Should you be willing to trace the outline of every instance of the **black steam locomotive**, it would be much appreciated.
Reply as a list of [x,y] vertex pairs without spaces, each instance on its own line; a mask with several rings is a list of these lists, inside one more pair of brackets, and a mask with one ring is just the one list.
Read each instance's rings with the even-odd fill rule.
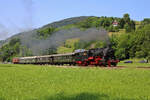
[[43,64],[60,65],[68,64],[71,65],[86,66],[90,65],[95,66],[116,66],[119,61],[120,60],[117,60],[114,54],[114,50],[112,48],[108,47],[106,48],[98,48],[94,49],[84,50],[83,49],[77,50],[73,53],[61,54],[50,55],[40,56],[23,57],[15,58],[13,59],[13,63],[16,64]]

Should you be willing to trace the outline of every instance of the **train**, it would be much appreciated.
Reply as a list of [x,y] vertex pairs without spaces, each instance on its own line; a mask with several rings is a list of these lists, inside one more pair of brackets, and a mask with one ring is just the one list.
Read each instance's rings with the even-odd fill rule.
[[117,63],[120,61],[116,59],[114,49],[113,49],[109,47],[104,47],[106,48],[97,48],[86,50],[82,49],[74,50],[76,51],[72,53],[60,54],[47,55],[39,56],[23,57],[19,57],[13,58],[12,62],[15,64],[37,64],[44,65],[42,64],[57,65],[67,65],[65,64],[76,66],[107,66],[105,67],[117,66]]

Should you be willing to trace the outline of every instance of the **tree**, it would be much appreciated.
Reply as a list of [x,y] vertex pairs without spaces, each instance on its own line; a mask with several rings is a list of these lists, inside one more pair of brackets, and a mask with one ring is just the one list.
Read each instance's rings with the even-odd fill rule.
[[50,36],[51,34],[52,36],[52,32],[53,33],[57,30],[53,27],[48,27],[50,28],[39,29],[37,32],[37,34],[38,38],[43,39],[44,39]]
[[132,19],[132,21],[130,21],[130,24],[131,30],[135,30],[135,23]]
[[19,38],[14,38],[12,39],[11,39],[9,43],[11,46],[16,44],[17,43],[21,44],[19,43],[21,42]]
[[110,25],[108,29],[109,32],[114,32],[114,28],[113,25]]
[[150,24],[150,18],[145,18],[141,23],[140,27],[138,28],[142,28],[146,25]]
[[127,13],[123,15],[123,20],[124,18],[125,23],[129,23],[130,21],[130,15]]
[[142,25],[145,25],[150,24],[150,18],[146,18],[142,21]]
[[124,27],[126,32],[129,33],[127,32],[131,32],[131,28],[129,24],[126,23]]
[[114,27],[114,32],[119,32],[119,27],[115,26],[117,27]]
[[120,29],[124,28],[125,23],[124,19],[121,18],[119,21],[119,28],[122,28]]
[[[120,36],[114,35],[112,35],[110,39],[110,41],[112,45],[112,46],[116,51],[116,55],[119,59],[123,59],[134,58],[134,57],[139,58],[146,58],[150,59],[150,43],[149,45],[150,37],[150,24],[149,24],[139,29],[136,30],[138,31],[133,31],[130,33],[124,34],[118,35]],[[127,27],[128,27],[128,24],[124,25]]]
[[11,42],[7,42],[9,43],[3,45],[0,49],[0,59],[4,62],[5,61],[10,62],[11,61],[13,57],[22,56],[27,56],[31,55],[31,51],[27,48],[21,45],[20,39],[18,38],[14,38],[9,41]]

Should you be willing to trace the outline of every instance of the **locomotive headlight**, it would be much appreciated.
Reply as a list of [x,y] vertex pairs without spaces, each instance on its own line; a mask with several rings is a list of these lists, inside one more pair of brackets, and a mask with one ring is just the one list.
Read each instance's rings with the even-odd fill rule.
[[85,56],[88,54],[86,53],[82,54]]

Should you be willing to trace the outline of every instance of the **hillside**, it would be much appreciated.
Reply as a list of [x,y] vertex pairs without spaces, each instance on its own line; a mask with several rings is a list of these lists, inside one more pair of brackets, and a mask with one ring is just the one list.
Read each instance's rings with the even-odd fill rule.
[[[5,44],[5,49],[7,48],[8,50],[9,51],[11,44],[9,47],[9,42],[14,39],[19,39],[20,41],[19,40],[20,47],[18,46],[18,49],[20,49],[20,53],[13,54],[15,56],[30,56],[24,54],[28,51],[32,52],[32,55],[42,55],[46,54],[57,53],[56,49],[60,47],[58,46],[64,46],[65,42],[69,39],[73,39],[77,38],[81,41],[85,43],[87,43],[91,41],[95,41],[99,40],[103,41],[108,40],[108,37],[107,32],[105,29],[101,28],[91,27],[86,29],[78,27],[77,28],[77,23],[83,22],[85,20],[92,17],[86,17],[83,16],[79,17],[75,17],[66,19],[49,24],[37,29],[36,29],[26,32],[19,33],[9,38],[2,42],[0,42],[1,47],[3,43],[4,46]],[[12,52],[9,54],[6,55],[12,56]],[[2,49],[2,52],[1,50],[0,54],[4,54]],[[22,49],[22,50],[19,48],[26,48],[24,49],[26,50]],[[15,47],[11,47],[12,49]],[[15,42],[14,45],[12,46],[15,46]],[[75,47],[74,49],[76,49]],[[3,50],[5,51],[7,50]],[[72,51],[74,51],[73,49]],[[53,52],[54,51],[56,52]]]
[[[147,44],[149,40],[149,29],[150,19],[144,19],[143,21],[139,22],[131,20],[129,14],[125,14],[124,13],[123,18],[111,17],[97,17],[91,16],[87,17],[81,16],[83,17],[75,17],[66,19],[49,24],[37,29],[32,30],[27,32],[23,32],[15,35],[5,40],[0,42],[1,47],[0,50],[0,60],[5,61],[11,61],[12,57],[24,56],[41,55],[45,55],[57,53],[65,53],[72,52],[77,49],[83,49],[98,48],[108,46],[106,45],[111,44],[114,49],[115,49],[116,53],[115,55],[120,59],[125,59],[137,57],[138,58],[150,58],[149,48],[149,44]],[[134,39],[138,38],[136,41]]]
[[68,25],[77,23],[82,21],[92,16],[81,16],[79,17],[75,17],[69,18],[59,21],[48,24],[43,26],[42,28],[55,27],[57,28],[60,27]]

